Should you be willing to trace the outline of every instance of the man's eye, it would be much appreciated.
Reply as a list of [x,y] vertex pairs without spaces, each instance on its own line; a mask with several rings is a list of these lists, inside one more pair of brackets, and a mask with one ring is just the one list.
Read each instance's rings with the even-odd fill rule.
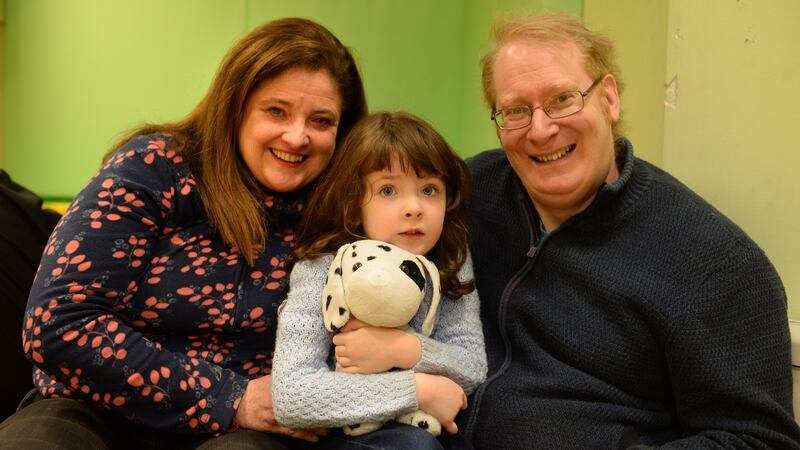
[[562,105],[571,103],[575,99],[577,92],[564,92],[551,98],[550,104],[557,107]]
[[510,117],[522,116],[527,115],[528,108],[524,106],[519,106],[521,107],[514,107],[503,110],[503,113],[507,118]]

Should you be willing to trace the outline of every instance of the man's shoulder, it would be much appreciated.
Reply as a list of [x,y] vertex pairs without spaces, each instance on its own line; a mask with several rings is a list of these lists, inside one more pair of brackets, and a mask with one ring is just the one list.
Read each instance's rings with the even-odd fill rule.
[[718,209],[709,201],[671,174],[652,164],[639,160],[640,166],[644,166],[652,178],[653,182],[649,190],[648,201],[643,204],[648,206],[642,210],[650,220],[658,223],[657,227],[662,233],[662,237],[669,234],[669,230],[674,227],[675,237],[685,244],[697,247],[743,245],[757,250],[758,245],[730,218]]
[[501,167],[505,166],[510,168],[508,161],[502,149],[497,148],[483,151],[467,158],[466,162],[473,176],[488,171],[496,170]]

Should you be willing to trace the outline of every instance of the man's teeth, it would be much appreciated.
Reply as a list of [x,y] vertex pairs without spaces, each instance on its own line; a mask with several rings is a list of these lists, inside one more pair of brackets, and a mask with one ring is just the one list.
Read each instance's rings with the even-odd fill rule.
[[301,155],[297,155],[276,150],[272,149],[272,154],[277,158],[281,160],[294,163],[300,162],[305,158]]
[[562,158],[572,151],[575,147],[575,145],[571,145],[558,152],[549,155],[543,156],[537,156],[533,158],[539,162],[548,162],[557,160]]

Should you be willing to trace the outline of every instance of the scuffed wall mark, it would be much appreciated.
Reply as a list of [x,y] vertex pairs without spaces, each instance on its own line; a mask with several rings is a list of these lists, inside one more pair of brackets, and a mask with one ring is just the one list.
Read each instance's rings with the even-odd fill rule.
[[677,40],[683,40],[683,35],[680,29],[676,29],[675,33],[674,34],[674,38]]
[[755,36],[753,35],[752,28],[747,29],[747,35],[744,40],[744,44],[746,45],[751,44],[755,44],[756,42]]
[[676,74],[669,83],[665,84],[665,100],[664,102],[665,106],[675,111],[677,107],[678,93],[678,77]]

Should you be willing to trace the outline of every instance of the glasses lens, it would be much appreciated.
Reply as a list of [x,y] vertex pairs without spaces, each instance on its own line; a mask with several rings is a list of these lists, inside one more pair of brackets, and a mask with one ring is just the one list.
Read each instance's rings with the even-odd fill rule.
[[507,128],[509,129],[525,127],[530,121],[531,117],[530,110],[527,106],[516,107],[508,108],[501,110],[497,118],[501,119],[497,124],[502,128]]
[[583,108],[583,97],[579,91],[569,91],[558,94],[552,97],[545,103],[544,108],[548,115],[552,118],[559,118],[568,116],[576,113]]

